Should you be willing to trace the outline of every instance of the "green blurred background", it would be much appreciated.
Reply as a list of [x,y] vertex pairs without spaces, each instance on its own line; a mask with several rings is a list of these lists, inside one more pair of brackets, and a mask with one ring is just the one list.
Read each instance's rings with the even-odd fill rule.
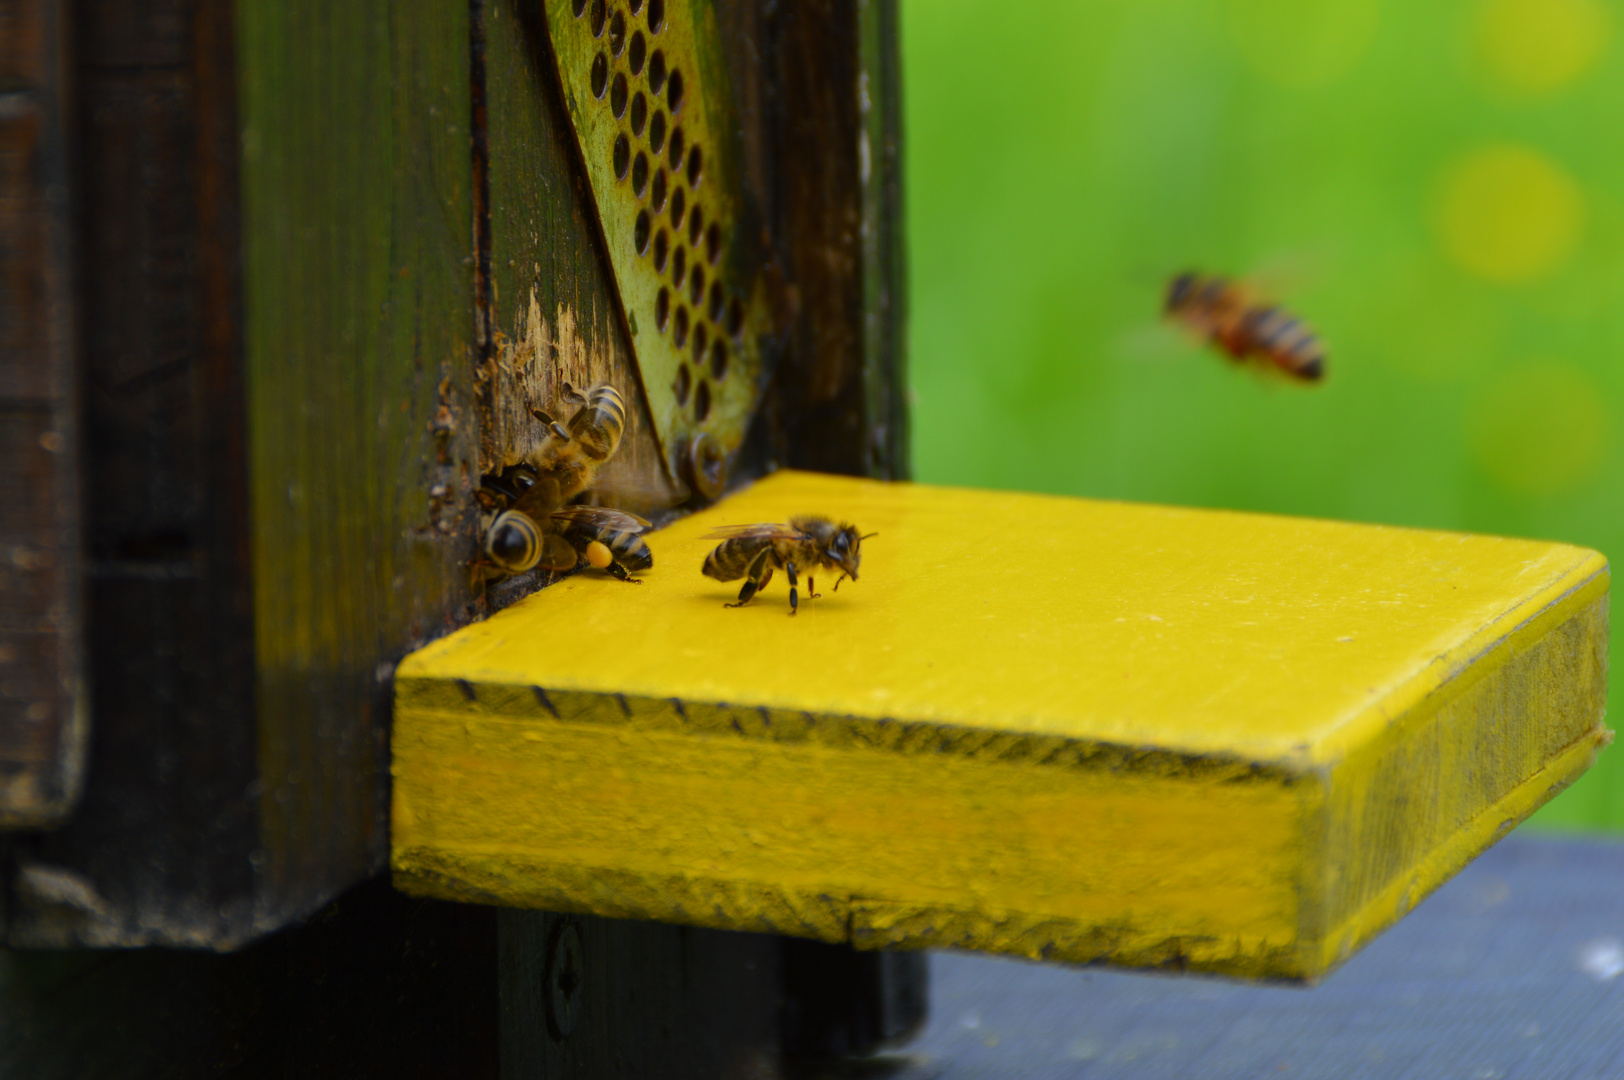
[[[1599,0],[1482,0],[1404,4],[1374,0],[907,0],[902,10],[915,474],[923,481],[1231,508],[1555,539],[1624,553],[1624,477],[1618,433],[1624,378],[1624,69],[1615,40],[1623,12]],[[1172,272],[1186,267],[1260,278],[1322,333],[1330,352],[1326,384],[1303,389],[1236,369],[1157,322],[1161,288]],[[1546,827],[1624,830],[1624,749],[1618,748],[1534,819]]]

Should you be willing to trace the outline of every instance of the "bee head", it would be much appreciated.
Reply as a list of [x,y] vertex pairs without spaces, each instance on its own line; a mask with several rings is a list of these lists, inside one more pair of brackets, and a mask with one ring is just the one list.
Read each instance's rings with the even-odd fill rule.
[[860,544],[865,537],[860,535],[856,526],[843,523],[828,545],[828,558],[853,580],[857,580],[860,561]]
[[1164,306],[1164,311],[1170,313],[1177,310],[1187,302],[1195,290],[1198,277],[1192,272],[1183,272],[1174,277],[1168,286]]

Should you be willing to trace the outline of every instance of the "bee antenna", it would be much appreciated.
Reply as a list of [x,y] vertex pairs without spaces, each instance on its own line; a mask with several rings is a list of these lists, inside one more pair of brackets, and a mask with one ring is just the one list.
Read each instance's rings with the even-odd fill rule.
[[867,534],[859,537],[860,540],[864,540],[880,535],[876,532],[874,533]]

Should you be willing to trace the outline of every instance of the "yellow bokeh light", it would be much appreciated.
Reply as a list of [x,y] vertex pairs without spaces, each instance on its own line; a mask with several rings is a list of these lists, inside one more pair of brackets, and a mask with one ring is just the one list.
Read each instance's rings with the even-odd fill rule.
[[1601,464],[1608,436],[1608,413],[1603,392],[1591,376],[1569,363],[1548,360],[1519,367],[1488,382],[1468,409],[1468,432],[1473,458],[1499,486],[1518,495],[1553,495],[1574,489],[1592,476]]
[[1375,35],[1380,13],[1378,0],[1231,0],[1228,19],[1231,35],[1248,62],[1262,77],[1285,86],[1304,88],[1328,86],[1349,73],[1367,51]]
[[1502,143],[1482,148],[1461,156],[1446,169],[1439,188],[1433,221],[1444,251],[1452,261],[1469,272],[1492,281],[1509,284],[1534,280],[1560,267],[1572,255],[1584,225],[1584,198],[1576,182],[1555,162],[1529,147]]
[[1609,43],[1613,23],[1609,11],[1599,0],[1487,0],[1479,10],[1473,39],[1479,67],[1494,85],[1513,93],[1529,95],[1551,94],[1574,81],[1593,66]]

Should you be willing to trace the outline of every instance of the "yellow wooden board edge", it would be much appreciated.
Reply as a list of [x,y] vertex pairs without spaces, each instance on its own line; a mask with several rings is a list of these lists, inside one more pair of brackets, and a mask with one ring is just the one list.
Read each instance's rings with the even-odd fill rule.
[[[400,666],[396,684],[394,870],[399,886],[425,895],[846,940],[868,947],[948,945],[1040,956],[1296,978],[1315,978],[1371,937],[1586,767],[1604,742],[1608,572],[1601,556],[1566,545],[783,474],[651,538],[658,568],[636,589],[583,575],[417,653]],[[845,514],[881,536],[865,547],[862,579],[787,620],[777,589],[745,610],[723,611],[730,590],[696,574],[706,528],[810,510]],[[1021,588],[1032,566],[1050,567],[1041,592]],[[1051,663],[1058,650],[1081,658],[1070,672]],[[1135,667],[1154,662],[1160,678],[1135,678]],[[932,656],[954,672],[929,676]]]

